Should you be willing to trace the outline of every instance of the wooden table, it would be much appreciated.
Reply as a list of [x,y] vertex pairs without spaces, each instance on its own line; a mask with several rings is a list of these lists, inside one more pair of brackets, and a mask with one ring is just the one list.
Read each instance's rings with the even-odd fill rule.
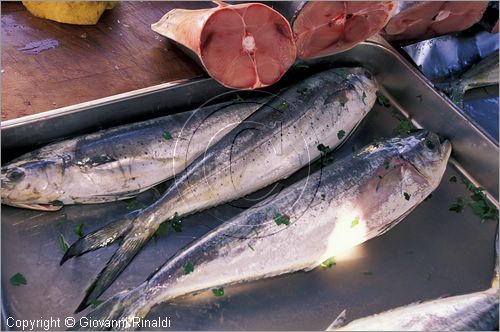
[[[170,81],[203,75],[202,69],[174,46],[150,29],[150,25],[158,20],[169,10],[176,7],[191,8],[207,7],[207,3],[185,2],[119,2],[114,9],[105,12],[97,25],[89,26],[68,25],[34,17],[24,7],[20,2],[1,2],[2,42],[2,63],[1,67],[2,87],[2,120],[11,119],[83,102]],[[35,52],[27,50],[37,45]],[[35,54],[41,47],[47,49]]]

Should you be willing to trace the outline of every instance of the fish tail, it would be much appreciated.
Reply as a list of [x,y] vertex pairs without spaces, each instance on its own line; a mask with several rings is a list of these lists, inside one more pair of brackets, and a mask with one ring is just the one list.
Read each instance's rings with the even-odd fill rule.
[[[86,320],[77,320],[77,324],[73,328],[69,329],[74,331],[83,330],[88,330],[89,326],[82,326],[80,322],[95,321],[102,322],[102,324],[92,325],[92,330],[129,330],[134,329],[130,322],[127,323],[126,319],[137,314],[141,308],[138,304],[138,301],[143,294],[148,283],[146,283],[134,289],[120,292],[104,302],[98,305],[95,309],[85,316]],[[114,321],[116,325],[106,325],[105,322],[112,322]]]
[[127,232],[120,245],[120,246],[97,277],[87,289],[86,294],[80,305],[76,310],[77,313],[84,309],[96,300],[104,292],[121,273],[140,250],[149,240],[156,230],[156,228],[147,223],[143,223],[139,220],[136,219],[133,224]]
[[123,219],[115,220],[104,227],[81,238],[71,245],[65,253],[60,262],[60,266],[69,259],[73,257],[82,255],[86,253],[106,246],[114,242],[125,234],[131,227],[132,222],[136,217],[140,210],[136,210],[126,215]]

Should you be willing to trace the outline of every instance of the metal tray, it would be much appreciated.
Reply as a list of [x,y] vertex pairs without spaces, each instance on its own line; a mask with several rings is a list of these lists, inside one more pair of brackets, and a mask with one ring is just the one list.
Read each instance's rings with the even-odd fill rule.
[[[414,125],[432,130],[451,140],[454,148],[451,161],[441,184],[430,199],[424,202],[393,230],[356,248],[337,259],[337,264],[328,270],[318,269],[227,287],[223,298],[215,298],[209,291],[156,306],[149,314],[148,319],[169,316],[172,330],[323,330],[345,308],[350,320],[417,301],[481,290],[489,287],[493,271],[496,222],[481,222],[467,207],[461,215],[447,210],[458,196],[467,196],[460,178],[464,177],[485,188],[496,206],[498,199],[498,144],[448,100],[433,89],[429,82],[390,46],[376,37],[347,52],[308,63],[309,68],[296,67],[282,79],[281,86],[327,67],[362,64],[376,75],[392,105],[390,109],[377,104],[347,143],[335,152],[336,158],[350,153],[353,145],[360,147],[372,141],[374,137],[390,136],[398,122],[392,111],[410,117]],[[63,318],[70,316],[81,300],[85,289],[114,252],[116,245],[93,252],[59,266],[62,253],[58,245],[58,235],[62,233],[69,242],[75,241],[74,226],[82,222],[86,233],[99,228],[114,216],[127,213],[126,202],[115,202],[97,205],[68,206],[57,212],[38,212],[2,206],[2,286],[3,316],[19,319]],[[109,126],[181,111],[195,107],[211,97],[227,90],[210,79],[197,79],[187,82],[168,86],[164,85],[2,123],[2,151],[4,161],[40,144]],[[101,298],[105,299],[119,291],[137,285],[178,250],[225,220],[239,213],[252,201],[245,198],[183,219],[183,232],[169,234],[149,243]],[[26,286],[14,287],[9,284],[9,278],[18,271],[27,277],[28,282]],[[137,199],[146,203],[154,200],[154,194],[149,190]],[[279,184],[284,187],[304,175],[301,171]],[[460,179],[456,183],[448,181],[453,174]]]

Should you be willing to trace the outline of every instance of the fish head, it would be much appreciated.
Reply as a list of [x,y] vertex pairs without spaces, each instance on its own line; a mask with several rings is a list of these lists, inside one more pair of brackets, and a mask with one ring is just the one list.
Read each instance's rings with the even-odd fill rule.
[[62,171],[64,167],[60,161],[43,159],[44,160],[18,161],[1,167],[1,195],[2,203],[17,207],[47,211],[54,211],[59,210],[62,206],[62,202],[59,201],[62,184]]
[[450,156],[452,148],[448,140],[441,141],[438,135],[432,132],[425,130],[421,130],[406,137],[400,138],[399,150],[400,156],[412,170],[414,175],[422,177],[430,186],[434,190],[439,184],[446,168],[448,160]]

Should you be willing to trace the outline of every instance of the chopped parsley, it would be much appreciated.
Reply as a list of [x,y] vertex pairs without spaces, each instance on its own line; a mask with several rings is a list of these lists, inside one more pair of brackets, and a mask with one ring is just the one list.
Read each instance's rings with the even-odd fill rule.
[[130,199],[125,201],[127,205],[127,210],[138,210],[146,206],[142,203],[138,201],[134,198],[132,198]]
[[465,205],[464,200],[462,197],[458,197],[456,200],[456,201],[449,209],[449,211],[453,211],[457,213],[461,213],[463,210]]
[[63,235],[61,234],[59,234],[58,241],[60,249],[64,252],[62,253],[66,253],[66,252],[69,248],[69,246],[65,240]]
[[232,100],[235,102],[242,102],[245,100],[238,94],[236,94],[236,97]]
[[351,224],[351,228],[352,228],[358,225],[360,221],[359,217],[355,217],[352,221]]
[[15,273],[9,280],[10,284],[17,287],[21,285],[26,285],[27,283],[27,281],[25,277],[20,273]]
[[327,156],[330,151],[330,147],[322,144],[318,144],[320,145],[317,145],[317,148],[320,152],[320,164],[323,166],[325,166],[333,162],[334,160],[333,158],[327,157]]
[[380,138],[375,137],[374,139],[373,137],[372,144],[375,147],[379,147],[381,143],[381,142]]
[[320,196],[321,200],[323,200],[324,201],[326,196],[324,195],[326,194],[321,194]]
[[386,159],[383,164],[383,165],[385,169],[389,169],[390,167],[390,161]]
[[153,235],[153,240],[156,241],[159,237],[164,236],[166,236],[169,232],[169,225],[168,221],[161,223],[158,228]]
[[91,307],[92,309],[96,309],[102,302],[103,304],[103,301],[98,299],[95,299],[91,301]]
[[457,181],[457,177],[456,176],[452,176],[451,178],[450,176],[449,182],[453,182],[456,183]]
[[279,213],[276,213],[273,218],[275,222],[277,225],[281,225],[283,224],[288,226],[289,225],[290,217],[286,215],[283,215]]
[[335,257],[330,257],[332,258],[329,258],[320,264],[320,267],[323,269],[325,269],[333,267],[335,264],[336,266]]
[[212,289],[213,294],[217,297],[221,297],[224,296],[224,290],[221,286],[220,288],[216,288]]
[[344,130],[339,130],[337,134],[338,139],[341,140],[345,135],[346,134]]
[[192,262],[190,261],[189,261],[185,263],[183,267],[184,267],[184,274],[186,275],[194,271],[194,266]]
[[288,109],[288,103],[284,102],[281,102],[277,107],[277,109],[280,111],[284,111],[287,107]]
[[174,215],[170,221],[170,224],[172,228],[173,229],[177,232],[182,232],[182,228],[181,219],[178,214],[179,213],[175,212]]
[[404,193],[404,197],[408,202],[410,199],[411,195],[409,193],[405,192]]
[[83,223],[81,223],[77,225],[74,228],[74,233],[79,237],[77,238],[82,238],[83,236]]
[[387,108],[390,107],[390,103],[388,98],[386,96],[382,95],[378,95],[377,98],[377,102],[378,104]]
[[172,138],[172,136],[170,132],[166,130],[165,130],[162,135],[162,137],[166,140],[171,140]]
[[352,151],[353,152],[354,152],[358,149],[356,144],[354,145],[353,145],[351,149]]
[[402,119],[398,124],[394,130],[393,129],[394,134],[410,134],[413,129],[413,126],[410,120],[408,119]]

